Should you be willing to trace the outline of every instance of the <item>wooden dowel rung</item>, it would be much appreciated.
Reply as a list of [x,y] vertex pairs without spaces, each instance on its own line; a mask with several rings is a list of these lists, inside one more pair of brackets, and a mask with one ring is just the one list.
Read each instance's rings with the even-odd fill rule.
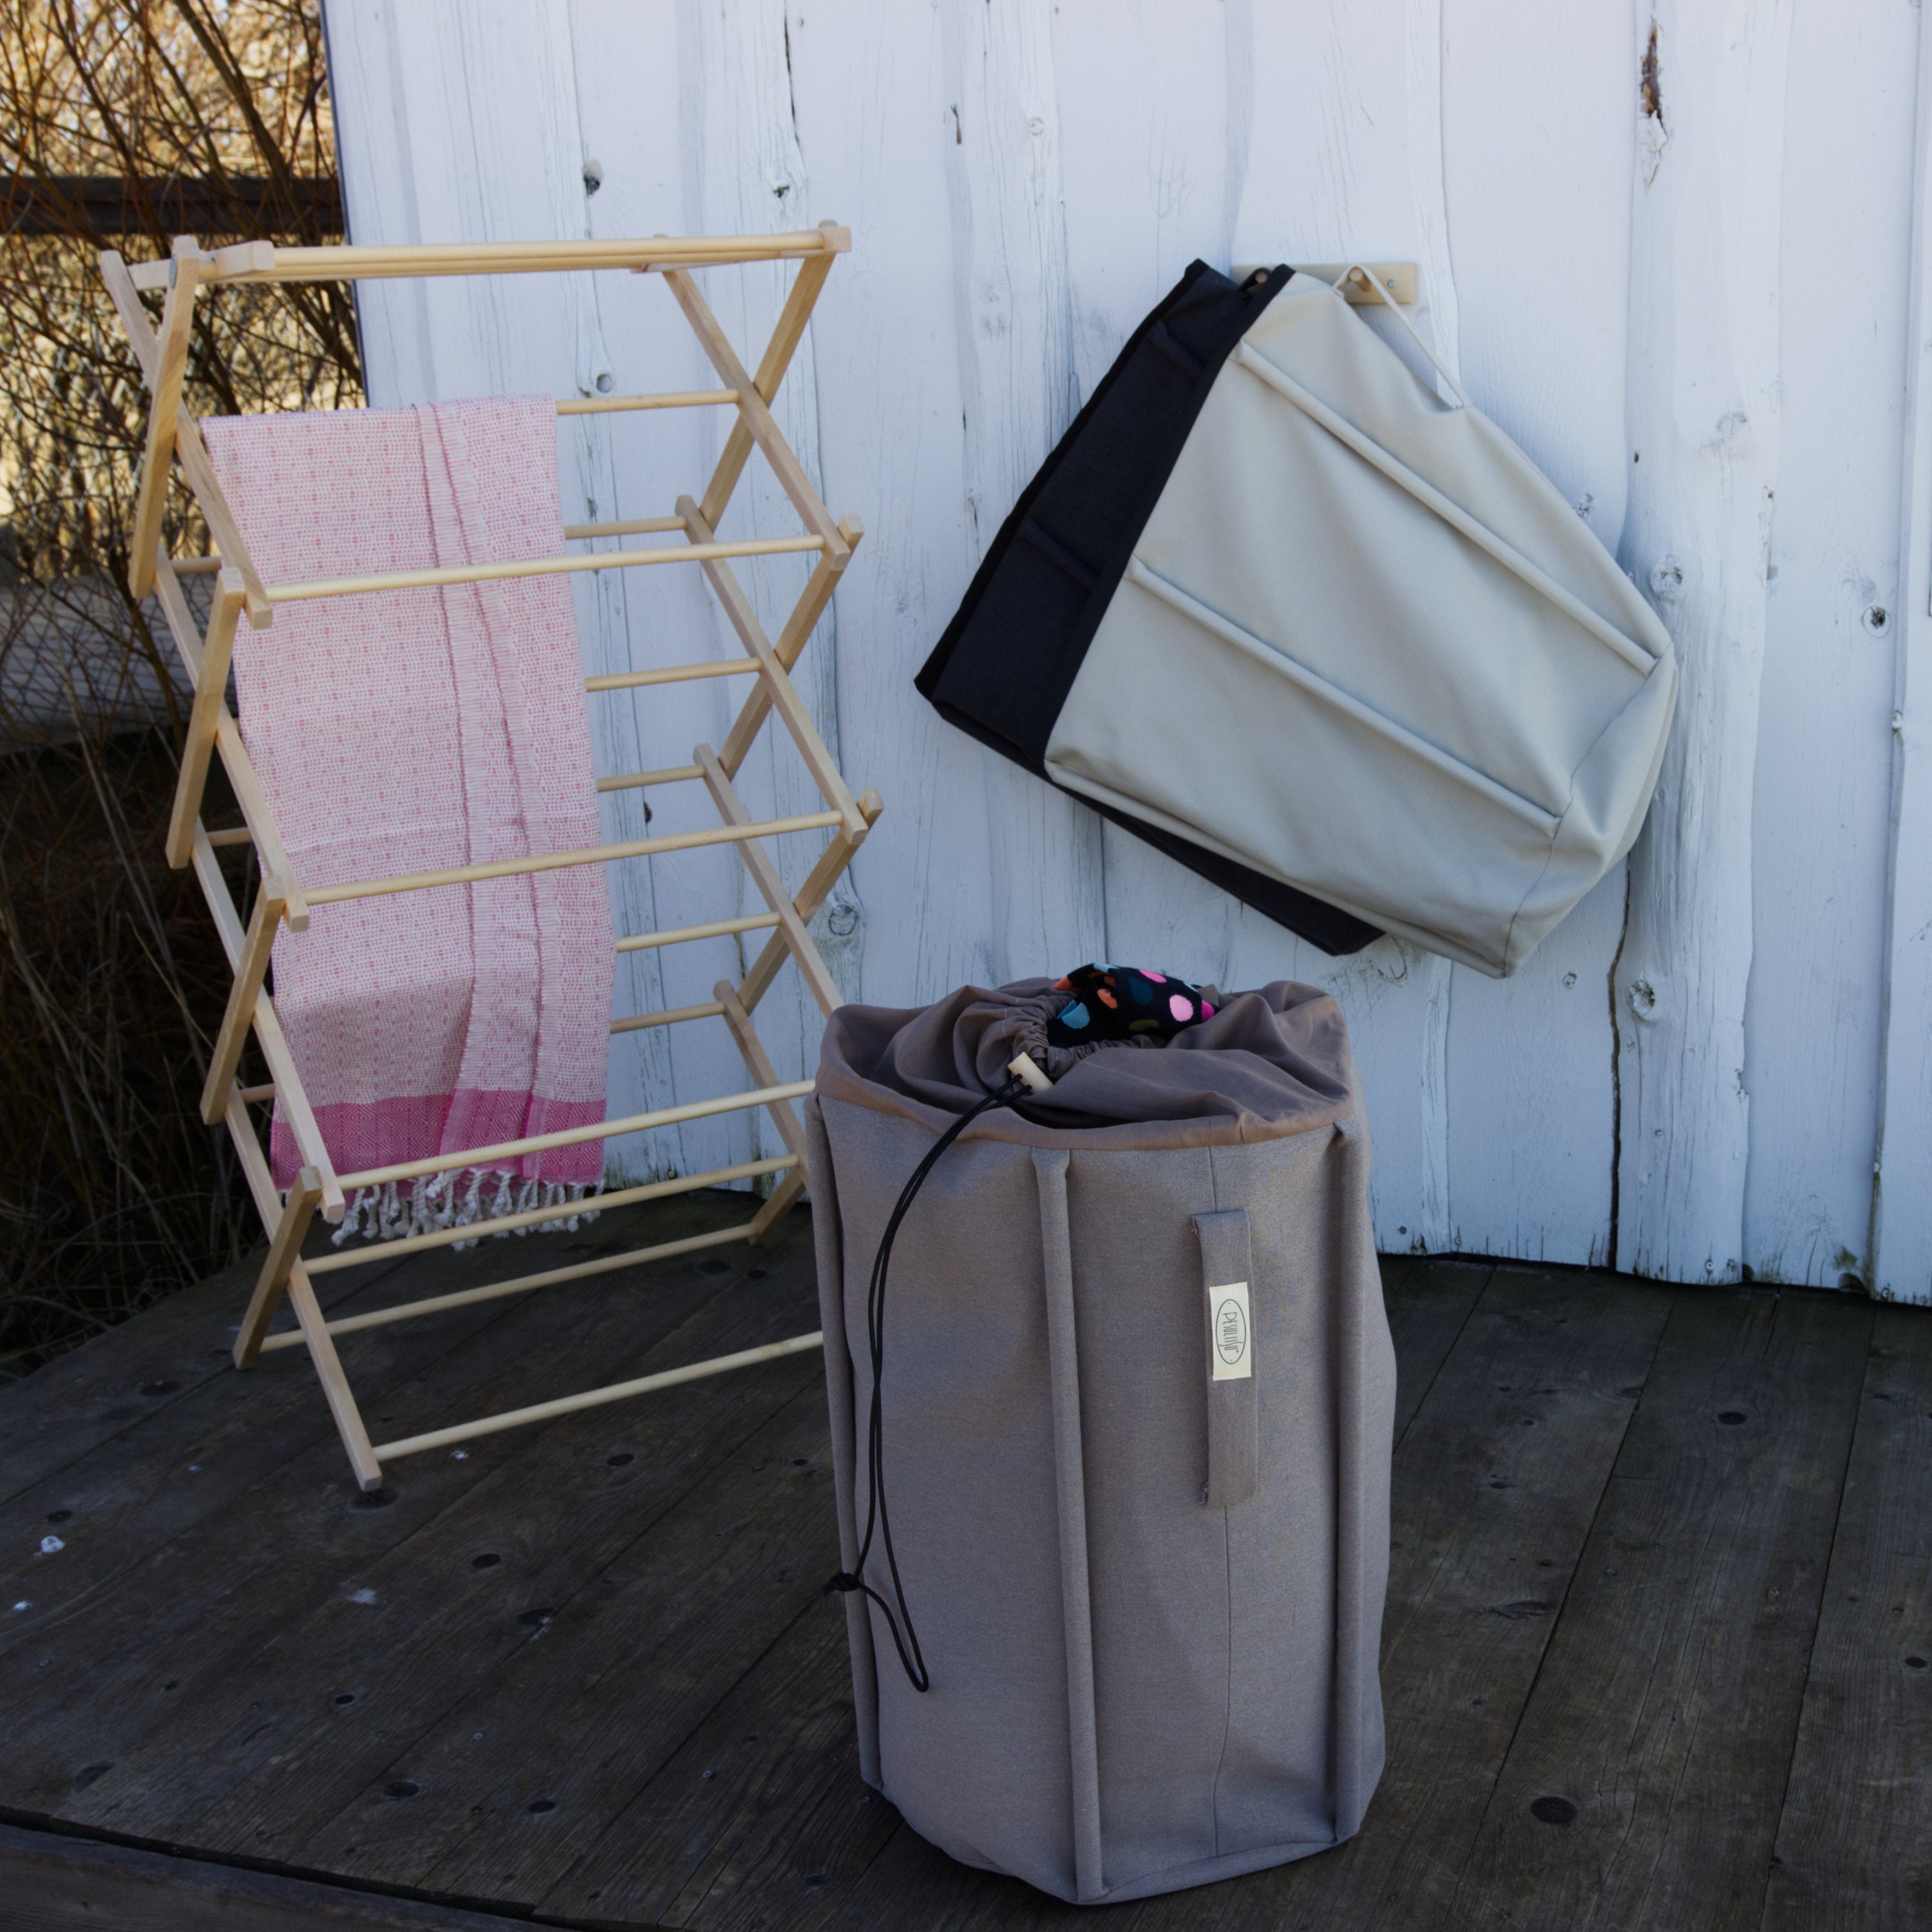
[[[431,1249],[506,1234],[550,1222],[585,1216],[782,1172],[799,1165],[795,1155],[768,1157],[607,1192],[571,1202],[519,1211],[513,1214],[389,1240],[376,1240],[306,1263],[312,1274],[325,1274],[387,1261]],[[376,1318],[344,1318],[350,1328],[380,1324]],[[434,1306],[460,1305],[464,1298],[476,1298],[479,1291],[464,1291],[454,1303],[439,1298]],[[494,1284],[482,1292],[486,1295],[506,1292],[505,1284]],[[400,1318],[392,1310],[380,1311],[380,1320]]]
[[638,550],[599,552],[562,556],[375,574],[269,586],[266,594],[272,605],[353,595],[685,562],[820,550],[826,547],[823,536],[812,534],[794,538],[760,539],[680,548],[668,546]]
[[211,830],[207,834],[209,844],[218,848],[248,844],[253,842],[253,834],[248,827],[244,826]]
[[609,1029],[612,1036],[698,1018],[718,1016],[724,1011],[721,1004],[715,1000],[620,1018],[612,1022]]
[[778,922],[776,914],[768,913],[721,920],[626,938],[617,941],[616,950],[620,954],[776,926]]
[[608,523],[565,526],[564,533],[567,540],[635,534],[657,533],[682,531],[685,526],[680,517],[636,519]]
[[702,776],[701,768],[694,764],[638,773],[622,775],[597,781],[596,788],[598,793],[613,792],[649,786],[696,779]]
[[711,678],[758,674],[760,668],[754,659],[713,661],[620,674],[603,674],[586,680],[585,688],[590,694]]
[[276,1088],[273,1082],[239,1089],[239,1096],[245,1103],[260,1104],[272,1102],[275,1097]]
[[[458,274],[718,266],[845,252],[850,247],[850,230],[827,224],[818,229],[764,236],[631,238],[521,242],[277,247],[256,266],[224,248],[202,264],[203,282],[254,284]],[[170,263],[164,260],[131,264],[126,271],[135,288],[146,290],[166,286]]]
[[743,825],[727,825],[569,852],[487,862],[433,872],[317,887],[306,894],[311,906],[564,868],[575,866],[748,841],[766,836],[823,828],[841,823],[838,812],[826,812]]
[[223,566],[224,560],[218,554],[194,557],[170,559],[170,566],[178,575],[209,574],[218,571]]
[[477,1148],[458,1150],[341,1176],[339,1184],[345,1192],[476,1166],[497,1164],[519,1156],[767,1106],[776,1100],[800,1098],[813,1090],[813,1082],[806,1081],[674,1106],[667,1108]]
[[814,1333],[606,1387],[377,1446],[374,1453],[381,1461],[446,1447],[482,1436],[551,1419],[821,1347],[823,1332]]
[[[748,1240],[753,1223],[746,1222],[715,1232],[584,1262],[342,1318],[328,1325],[330,1333],[355,1332],[400,1321],[590,1277],[739,1240]],[[264,1339],[260,1352],[300,1346],[304,1338],[299,1330],[283,1330]],[[367,1257],[374,1261],[385,1257],[376,1252]]]
[[673,408],[736,404],[740,393],[735,389],[713,390],[622,395],[602,395],[559,401],[556,412],[562,416]]

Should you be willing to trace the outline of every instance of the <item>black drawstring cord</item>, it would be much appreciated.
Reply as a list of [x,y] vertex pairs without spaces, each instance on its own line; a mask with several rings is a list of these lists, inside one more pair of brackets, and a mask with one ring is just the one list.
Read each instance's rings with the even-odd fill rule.
[[[906,1675],[915,1690],[924,1694],[931,1687],[898,1573],[890,1528],[883,1472],[883,1413],[884,1323],[886,1276],[893,1241],[913,1200],[938,1160],[975,1119],[995,1108],[1011,1104],[1028,1091],[1027,1083],[1016,1076],[956,1120],[938,1138],[905,1185],[881,1237],[868,1287],[868,1336],[872,1378],[868,1439],[868,1495],[867,1523],[854,1571],[839,1571],[826,1582],[821,1594],[861,1592],[879,1606],[886,1622]],[[883,1544],[898,1608],[897,1618],[886,1599],[864,1581],[862,1574],[876,1525]]]

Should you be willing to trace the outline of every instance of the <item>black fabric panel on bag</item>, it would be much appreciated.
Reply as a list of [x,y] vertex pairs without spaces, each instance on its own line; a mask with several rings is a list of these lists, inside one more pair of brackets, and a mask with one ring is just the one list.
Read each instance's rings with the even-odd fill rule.
[[1040,776],[1052,728],[1138,539],[1226,357],[1288,279],[1285,267],[1240,287],[1198,260],[1141,324],[1052,454],[1023,491],[986,554],[958,609],[915,682],[919,689],[946,715]]
[[1231,896],[1333,956],[1358,951],[1383,935],[1380,929],[1306,892],[1107,805],[1082,797],[1081,802]]
[[[1239,285],[1197,260],[1138,328],[1003,524],[952,620],[914,682],[949,722],[1043,778],[1045,752],[1054,723],[1140,536],[1226,358],[1288,278],[1286,266]],[[1216,885],[1330,954],[1353,952],[1380,935],[1378,929],[1306,894],[1120,812],[1102,806],[1103,814]]]

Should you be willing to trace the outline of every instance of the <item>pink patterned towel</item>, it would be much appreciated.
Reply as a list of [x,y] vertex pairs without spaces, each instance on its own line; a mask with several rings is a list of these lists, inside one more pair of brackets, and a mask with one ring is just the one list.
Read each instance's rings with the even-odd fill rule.
[[[464,1150],[602,1120],[615,946],[602,866],[594,865],[314,908],[306,934],[283,934],[274,949],[274,998],[332,1160],[344,1173],[448,1153],[451,1168],[417,1186],[363,1190],[341,1231],[399,1234],[578,1198],[600,1181],[603,1144],[593,1141],[478,1169],[460,1160]],[[233,652],[242,730],[302,884],[311,887],[600,844],[580,648],[566,580],[548,576],[282,604],[269,630],[238,630]],[[208,452],[258,568],[268,584],[564,554],[556,472],[554,403],[526,398],[396,410],[284,413],[203,421]],[[271,1138],[277,1184],[287,1186],[300,1163],[279,1109]]]

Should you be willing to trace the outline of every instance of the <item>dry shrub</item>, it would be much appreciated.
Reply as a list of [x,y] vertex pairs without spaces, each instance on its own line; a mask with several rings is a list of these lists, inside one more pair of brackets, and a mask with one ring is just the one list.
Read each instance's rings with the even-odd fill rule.
[[[161,856],[182,716],[180,675],[164,626],[128,592],[126,543],[146,421],[146,389],[95,268],[104,248],[142,259],[168,252],[170,216],[192,205],[206,245],[257,236],[308,244],[340,236],[332,195],[334,160],[317,0],[156,0],[150,4],[0,0],[0,175],[10,176],[0,270],[0,1360],[27,1360],[113,1322],[234,1258],[258,1233],[228,1149],[197,1113],[206,1049],[226,995],[228,969],[190,874],[170,872]],[[352,310],[345,286],[218,290],[196,304],[188,406],[201,413],[359,402]],[[168,539],[177,554],[206,547],[190,501],[178,485],[170,504]],[[204,815],[223,823],[218,780]]]

